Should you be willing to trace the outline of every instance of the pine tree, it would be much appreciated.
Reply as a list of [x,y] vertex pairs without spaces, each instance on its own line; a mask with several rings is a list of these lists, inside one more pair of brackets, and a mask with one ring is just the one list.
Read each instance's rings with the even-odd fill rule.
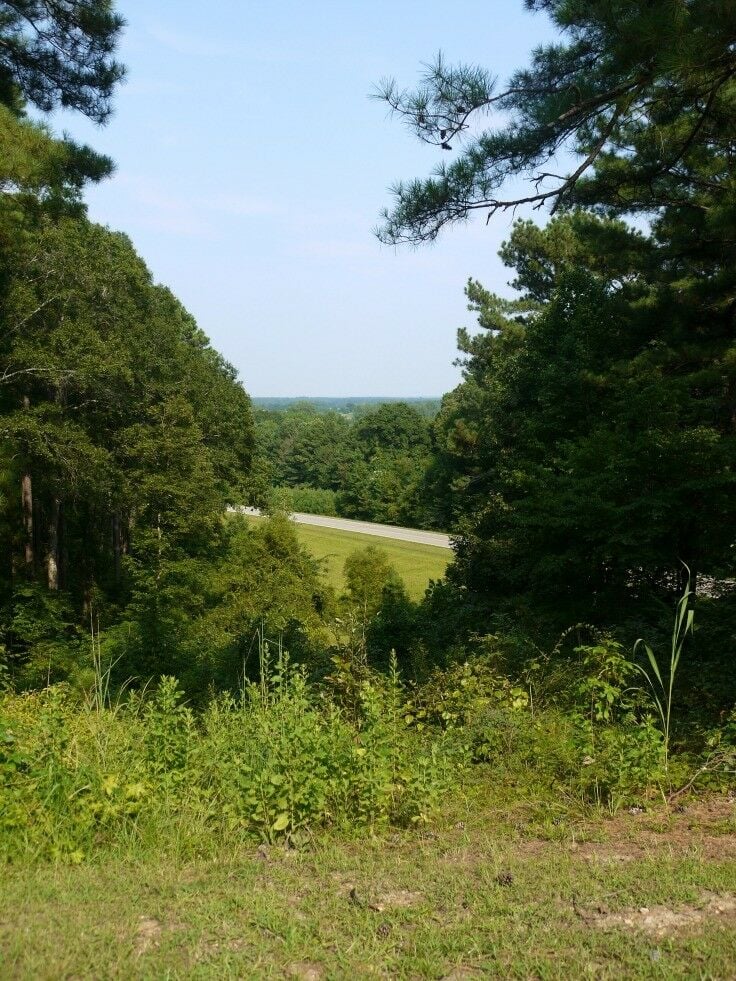
[[[486,214],[524,204],[556,210],[579,204],[601,205],[613,212],[658,212],[665,208],[707,225],[713,208],[734,208],[733,140],[736,133],[736,50],[736,7],[728,0],[527,0],[527,8],[549,13],[565,41],[536,49],[529,67],[516,72],[500,91],[490,70],[471,66],[449,67],[440,55],[416,91],[402,92],[392,80],[383,84],[378,93],[420,139],[457,155],[451,163],[439,166],[431,178],[397,184],[395,207],[386,213],[379,237],[388,242],[432,240],[446,224],[467,219],[476,210]],[[555,176],[556,159],[571,154],[574,162],[566,174]],[[527,180],[527,189],[521,194],[503,193],[508,180]]]
[[438,429],[445,449],[439,471],[450,485],[446,498],[462,533],[454,579],[489,608],[511,603],[544,620],[610,619],[626,600],[676,591],[685,561],[697,575],[731,575],[736,493],[736,135],[736,6],[721,0],[530,0],[528,9],[548,12],[561,32],[561,42],[540,48],[501,90],[487,69],[436,62],[416,92],[402,92],[390,81],[381,95],[420,138],[456,156],[427,179],[397,185],[395,207],[386,213],[379,235],[387,243],[431,241],[448,224],[521,206],[549,209],[558,216],[543,230],[528,222],[517,225],[500,255],[516,272],[517,300],[505,301],[472,282],[468,294],[483,329],[479,335],[460,332],[467,378],[446,401]]

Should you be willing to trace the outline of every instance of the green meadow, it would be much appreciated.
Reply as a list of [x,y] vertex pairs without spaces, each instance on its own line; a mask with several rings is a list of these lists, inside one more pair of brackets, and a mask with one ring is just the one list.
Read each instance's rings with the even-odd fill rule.
[[521,804],[499,788],[491,797],[479,786],[476,793],[447,802],[443,819],[431,828],[341,839],[325,834],[299,850],[243,842],[240,847],[192,860],[108,858],[101,863],[6,868],[0,898],[0,975],[5,978],[292,978],[307,981],[349,978],[448,979],[497,978],[733,978],[734,909],[732,888],[736,873],[732,808],[725,799],[690,807],[681,815],[661,811],[591,821],[548,802]]
[[[381,549],[387,555],[390,562],[405,584],[409,597],[414,600],[421,599],[430,581],[442,578],[453,554],[449,549],[316,526],[294,524],[299,540],[321,564],[322,572],[328,583],[340,591],[344,588],[343,569],[345,560],[350,553],[368,546]],[[263,522],[264,518],[247,518],[254,523]]]

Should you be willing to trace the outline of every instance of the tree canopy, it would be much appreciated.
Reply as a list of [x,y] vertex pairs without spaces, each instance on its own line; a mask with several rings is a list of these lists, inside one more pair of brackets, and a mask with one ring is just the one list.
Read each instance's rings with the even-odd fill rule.
[[[452,162],[440,165],[431,177],[396,184],[394,207],[386,212],[378,235],[387,243],[431,241],[446,224],[466,219],[477,210],[489,214],[523,204],[556,210],[581,204],[602,206],[621,213],[685,208],[689,221],[707,222],[714,206],[734,208],[733,141],[736,134],[736,50],[736,8],[727,0],[526,0],[529,10],[547,12],[561,32],[562,41],[537,48],[528,67],[517,70],[500,89],[491,70],[479,66],[449,66],[440,55],[416,90],[404,91],[392,80],[382,84],[378,93],[420,139],[456,156]],[[510,181],[527,181],[521,193],[507,189]]]
[[234,371],[210,346],[194,321],[167,289],[156,285],[127,238],[74,217],[46,222],[17,242],[0,311],[4,328],[0,345],[0,442],[3,452],[1,522],[3,531],[2,618],[7,646],[21,662],[33,649],[19,621],[29,619],[28,607],[39,584],[68,601],[72,621],[89,616],[93,606],[103,621],[115,619],[112,611],[133,603],[139,617],[144,594],[149,643],[162,649],[161,624],[177,578],[194,558],[217,553],[226,503],[242,496],[250,466],[253,439],[249,399],[237,382]]
[[474,281],[467,291],[481,331],[460,331],[465,380],[446,400],[436,428],[441,453],[435,471],[460,535],[452,578],[487,611],[513,608],[561,628],[577,620],[611,622],[631,601],[666,597],[681,585],[683,563],[705,578],[731,575],[736,517],[733,507],[736,451],[736,171],[732,150],[736,136],[736,8],[730,3],[705,0],[529,0],[528,8],[549,14],[560,31],[560,42],[539,48],[502,90],[487,69],[436,62],[417,91],[402,92],[390,81],[381,94],[419,137],[457,156],[428,179],[400,185],[380,233],[385,241],[417,243],[435,238],[443,227],[480,211],[549,206],[555,217],[542,229],[528,220],[517,223],[500,256],[515,271],[513,300],[491,294]]
[[112,111],[112,95],[126,72],[114,55],[124,23],[109,0],[19,0],[0,4],[0,189],[3,193],[0,214],[0,235],[4,224],[11,223],[11,228],[37,214],[39,209],[55,211],[81,207],[80,192],[87,181],[98,181],[111,173],[114,163],[107,157],[66,137],[55,139],[48,127],[27,117],[28,105],[46,114],[60,108],[80,112],[99,124],[106,123]]
[[410,404],[397,402],[365,407],[350,416],[332,411],[318,412],[309,403],[292,406],[285,411],[256,410],[256,431],[260,454],[266,465],[268,483],[288,493],[275,495],[289,510],[317,511],[385,523],[429,527],[436,525],[437,518],[432,497],[426,484],[427,472],[432,460],[432,423]]
[[111,100],[115,88],[125,75],[124,67],[113,57],[124,23],[110,0],[4,0],[0,6],[0,101],[7,105],[14,105],[19,98],[46,113],[58,108],[74,109],[100,124],[107,120],[112,110]]
[[[736,440],[725,414],[723,381],[729,344],[699,343],[682,337],[682,323],[661,317],[656,288],[635,274],[657,254],[656,244],[613,221],[576,214],[555,219],[544,229],[520,222],[504,250],[507,263],[517,262],[518,301],[503,300],[471,281],[466,292],[481,326],[480,333],[460,332],[466,380],[446,401],[438,423],[439,442],[448,467],[460,539],[453,577],[496,606],[511,606],[564,625],[579,619],[611,621],[629,600],[640,603],[645,595],[677,588],[682,561],[696,574],[728,576],[732,560],[732,536],[723,530],[736,528],[733,488]],[[614,247],[627,241],[628,252]]]

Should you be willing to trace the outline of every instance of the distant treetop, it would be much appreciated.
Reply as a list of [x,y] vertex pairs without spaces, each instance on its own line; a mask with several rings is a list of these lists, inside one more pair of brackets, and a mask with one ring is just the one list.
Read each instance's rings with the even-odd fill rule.
[[441,398],[421,397],[384,397],[374,396],[316,397],[312,398],[297,396],[291,397],[253,397],[252,401],[255,407],[271,411],[299,410],[310,412],[336,412],[347,415],[352,415],[378,405],[404,403],[410,405],[424,417],[431,418],[440,410]]

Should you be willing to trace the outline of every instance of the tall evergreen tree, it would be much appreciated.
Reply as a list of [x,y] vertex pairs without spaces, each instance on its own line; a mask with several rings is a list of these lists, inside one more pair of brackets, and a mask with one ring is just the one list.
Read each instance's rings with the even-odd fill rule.
[[27,233],[0,312],[7,327],[0,342],[6,373],[0,392],[0,436],[6,468],[3,503],[4,554],[10,557],[2,578],[7,643],[21,660],[29,655],[28,630],[18,623],[32,620],[27,608],[41,586],[66,598],[71,622],[84,622],[93,608],[104,623],[134,599],[139,611],[145,607],[151,650],[176,590],[174,583],[188,560],[217,550],[226,503],[242,496],[242,484],[249,471],[253,439],[249,400],[235,379],[234,371],[210,347],[192,319],[168,290],[157,286],[125,237],[78,219],[45,222],[34,233]]
[[[736,531],[736,242],[736,101],[736,7],[716,0],[528,0],[528,9],[547,12],[560,30],[561,41],[535,50],[529,67],[516,72],[503,90],[482,67],[449,67],[440,58],[415,92],[402,92],[391,82],[381,94],[419,137],[456,156],[427,179],[400,184],[379,234],[388,242],[432,240],[447,224],[523,205],[568,215],[540,230],[529,222],[517,225],[501,256],[517,273],[518,301],[508,302],[471,283],[468,295],[480,318],[481,335],[460,334],[460,346],[466,357],[466,381],[446,401],[440,426],[460,538],[455,579],[491,604],[512,601],[547,618],[556,607],[564,621],[611,617],[624,599],[678,587],[682,560],[697,573],[731,574]],[[625,223],[633,215],[649,229],[644,235]]]
[[[29,105],[45,114],[59,108],[77,111],[98,123],[106,122],[112,110],[112,94],[124,75],[124,67],[115,60],[114,54],[124,23],[109,0],[4,0],[0,5],[0,132],[3,136],[0,154],[0,187],[3,191],[43,196],[57,202],[78,203],[80,190],[85,182],[99,180],[112,171],[112,161],[88,147],[79,145],[66,137],[56,141],[45,127],[27,119],[25,109]],[[23,202],[28,208],[34,202],[27,195]],[[5,198],[0,220],[9,202]]]
[[736,527],[733,487],[736,439],[717,424],[723,396],[720,369],[712,363],[713,347],[681,346],[678,324],[651,320],[659,289],[654,276],[645,272],[657,256],[656,242],[617,223],[578,214],[556,219],[542,231],[528,222],[518,224],[504,251],[507,263],[517,262],[518,301],[503,300],[471,281],[467,292],[482,331],[460,333],[466,380],[446,401],[437,426],[460,538],[453,578],[496,607],[514,607],[559,626],[580,619],[610,622],[622,616],[627,602],[678,588],[680,563],[687,562],[693,574],[730,575],[733,538],[723,530]]

